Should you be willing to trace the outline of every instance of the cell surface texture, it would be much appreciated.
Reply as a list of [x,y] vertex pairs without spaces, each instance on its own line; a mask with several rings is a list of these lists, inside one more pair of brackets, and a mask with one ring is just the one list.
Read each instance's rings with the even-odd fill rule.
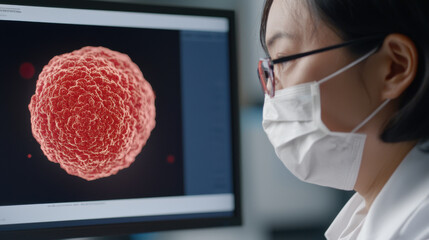
[[145,145],[155,125],[155,96],[151,86],[145,79],[138,66],[132,62],[128,55],[102,47],[93,47],[89,46],[78,50],[53,57],[43,69],[37,81],[35,93],[32,97],[29,106],[33,136],[41,146],[42,151],[50,161],[57,163],[69,174],[77,176],[87,180],[93,180],[110,176],[125,168],[129,167]]

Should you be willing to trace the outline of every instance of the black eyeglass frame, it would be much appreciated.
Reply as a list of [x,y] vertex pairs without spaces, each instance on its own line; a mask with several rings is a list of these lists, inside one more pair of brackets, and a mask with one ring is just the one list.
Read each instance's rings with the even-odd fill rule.
[[[377,36],[372,36],[360,38],[348,41],[338,44],[319,49],[287,56],[282,57],[271,61],[271,58],[261,58],[258,63],[258,75],[261,85],[264,94],[268,94],[272,98],[275,94],[274,65],[277,64],[282,63],[300,58],[311,55],[331,50],[347,46],[355,45],[361,43],[371,41],[384,39],[385,35],[375,35]],[[272,83],[271,92],[267,87],[266,81],[263,80],[268,79]],[[268,68],[264,67],[264,64],[267,65]]]

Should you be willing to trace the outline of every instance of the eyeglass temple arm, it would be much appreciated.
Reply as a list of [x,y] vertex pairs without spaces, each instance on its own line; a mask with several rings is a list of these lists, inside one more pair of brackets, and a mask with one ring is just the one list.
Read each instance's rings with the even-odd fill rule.
[[271,61],[273,62],[271,63],[275,64],[283,62],[292,60],[310,55],[330,50],[347,46],[352,45],[366,41],[374,40],[376,39],[380,39],[384,37],[383,35],[376,35],[378,36],[374,36],[357,39],[348,41],[340,44],[327,47],[311,51],[298,54],[289,56],[282,57]]

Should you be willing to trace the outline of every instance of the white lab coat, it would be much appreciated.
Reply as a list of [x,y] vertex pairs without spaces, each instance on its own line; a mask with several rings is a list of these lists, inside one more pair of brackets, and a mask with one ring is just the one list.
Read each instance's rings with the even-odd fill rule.
[[365,211],[365,203],[363,198],[357,193],[353,196],[340,212],[325,234],[328,240],[339,239],[350,240],[354,239],[361,240],[387,240],[391,239],[418,240],[429,240],[429,153],[422,152],[417,145],[409,153],[401,163],[390,178],[374,201],[368,212]]

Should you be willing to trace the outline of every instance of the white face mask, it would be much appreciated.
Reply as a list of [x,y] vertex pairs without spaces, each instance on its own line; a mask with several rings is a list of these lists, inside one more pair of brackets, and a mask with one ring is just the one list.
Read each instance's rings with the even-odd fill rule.
[[319,85],[354,66],[368,57],[376,51],[375,49],[341,69],[319,81],[301,84],[290,87],[277,91],[273,99],[266,95],[263,111],[263,127],[279,158],[292,173],[301,180],[310,183],[346,190],[352,190],[356,182],[362,158],[366,134],[355,133],[387,104],[390,100],[384,102],[360,124],[349,133],[330,131],[321,120],[321,105]]

